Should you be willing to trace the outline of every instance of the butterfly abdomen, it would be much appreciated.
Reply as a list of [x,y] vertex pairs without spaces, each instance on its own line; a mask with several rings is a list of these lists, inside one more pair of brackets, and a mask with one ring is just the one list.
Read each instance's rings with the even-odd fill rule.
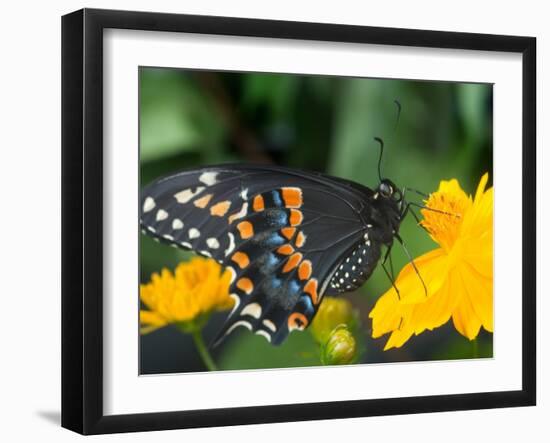
[[376,267],[381,255],[381,244],[369,235],[368,231],[364,234],[363,239],[339,265],[331,278],[327,291],[328,294],[334,294],[352,291],[362,286],[370,276]]

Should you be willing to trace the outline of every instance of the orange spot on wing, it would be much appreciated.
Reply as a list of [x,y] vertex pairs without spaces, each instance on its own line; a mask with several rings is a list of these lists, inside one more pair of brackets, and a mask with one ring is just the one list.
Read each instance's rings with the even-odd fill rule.
[[317,291],[318,283],[316,279],[310,279],[306,284],[304,287],[304,292],[308,294],[311,298],[313,303],[316,305],[318,302],[318,295]]
[[288,272],[297,267],[302,258],[302,254],[300,253],[295,253],[288,258],[286,263],[282,270],[283,274],[284,273]]
[[302,247],[304,245],[306,237],[303,233],[304,232],[300,231],[297,236],[295,241],[295,245],[298,247]]
[[195,200],[194,203],[195,206],[199,208],[204,208],[207,206],[213,195],[214,194],[209,194],[205,196]]
[[262,196],[263,195],[256,195],[254,198],[253,203],[253,207],[254,211],[258,212],[263,211],[265,207],[264,204],[264,200]]
[[277,251],[279,254],[288,255],[292,254],[294,252],[294,248],[290,245],[289,244],[285,244],[277,249]]
[[283,199],[287,208],[299,208],[302,204],[302,192],[300,188],[292,187],[282,187],[281,190]]
[[239,231],[242,239],[247,239],[253,236],[254,234],[253,226],[251,222],[247,221],[242,221],[244,222],[240,222],[237,226],[237,228]]
[[295,209],[291,209],[290,212],[290,222],[291,226],[295,226],[300,224],[301,223],[303,219],[303,215],[301,211]]
[[305,260],[300,264],[299,268],[298,273],[300,279],[303,280],[307,280],[311,276],[312,270],[312,266],[311,261],[307,260]]
[[299,312],[294,312],[289,316],[287,324],[288,324],[288,329],[291,331],[295,329],[302,330],[306,328],[308,324],[308,320],[305,315]]
[[246,268],[249,264],[250,263],[249,258],[247,254],[239,251],[232,255],[232,261],[233,261],[238,264],[241,269],[242,269]]
[[254,286],[252,282],[249,278],[245,277],[241,278],[237,281],[236,286],[247,294],[249,295],[253,290]]
[[210,209],[210,211],[211,215],[216,216],[222,217],[226,214],[230,207],[231,203],[230,201],[223,201],[213,205]]
[[296,228],[288,227],[284,228],[282,228],[281,231],[282,235],[289,240],[292,239],[296,231]]

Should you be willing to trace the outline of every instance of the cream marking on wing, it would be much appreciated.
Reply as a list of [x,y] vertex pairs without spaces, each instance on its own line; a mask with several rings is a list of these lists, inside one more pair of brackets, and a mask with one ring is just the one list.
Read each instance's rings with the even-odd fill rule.
[[232,221],[235,220],[242,218],[247,214],[248,204],[246,201],[242,206],[240,211],[237,213],[229,217],[233,218],[232,219]]
[[264,327],[265,326],[269,329],[274,332],[276,331],[276,327],[274,323],[270,320],[268,319],[264,319],[262,323],[263,323]]
[[235,247],[234,236],[232,233],[228,233],[229,242],[229,246],[228,247],[225,251],[225,256],[227,256],[233,251]]
[[174,237],[168,234],[165,234],[162,236],[166,239],[171,241],[174,240]]
[[259,303],[251,303],[246,306],[245,306],[241,312],[241,316],[248,315],[249,315],[257,319],[261,318],[262,309]]
[[[231,276],[230,283],[231,284],[235,281],[236,275],[236,273],[233,267],[229,266],[228,265],[226,269],[230,272]],[[238,298],[235,293],[230,295],[236,295],[234,296]]]
[[[236,293],[232,293],[228,296],[234,301],[234,305],[229,315],[229,317],[236,311],[240,304],[240,299]],[[233,275],[235,275],[234,271],[232,268],[228,268],[232,270],[233,270]]]
[[175,218],[172,223],[172,229],[174,230],[178,230],[183,228],[184,227],[184,223],[180,220],[181,219]]
[[211,253],[208,251],[203,250],[199,251],[199,254],[201,254],[208,257],[212,257]]
[[243,199],[241,200],[248,200],[248,188],[243,189],[240,193],[240,197]]
[[190,249],[192,248],[192,245],[190,243],[186,242],[181,242],[180,244],[184,247]]
[[184,204],[186,203],[205,189],[206,188],[202,186],[198,186],[194,192],[190,189],[186,189],[178,193],[174,194],[174,196],[179,203]]
[[147,197],[144,202],[143,205],[143,213],[149,212],[150,211],[155,208],[156,204],[154,199],[151,197]]
[[157,212],[156,217],[156,221],[161,221],[166,219],[170,215],[165,210],[161,209],[160,208]]
[[207,185],[207,186],[211,186],[217,182],[217,178],[218,172],[205,172],[200,175],[199,180],[201,182]]
[[243,326],[250,330],[252,330],[252,326],[249,322],[242,320],[240,321],[238,321],[235,323],[226,331],[225,335],[229,335],[232,331],[238,327]]
[[209,248],[214,249],[218,249],[220,245],[218,240],[215,238],[208,238],[206,241],[207,244]]
[[266,331],[262,330],[258,330],[257,332],[256,330],[256,334],[264,337],[270,344],[271,342],[271,336]]
[[195,228],[190,228],[188,234],[190,239],[194,239],[200,237],[200,232],[199,230]]

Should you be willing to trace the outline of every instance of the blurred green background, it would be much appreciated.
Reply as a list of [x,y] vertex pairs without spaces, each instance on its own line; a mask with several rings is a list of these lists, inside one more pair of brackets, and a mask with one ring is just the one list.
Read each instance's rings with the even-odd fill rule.
[[[276,74],[216,72],[150,68],[140,68],[140,152],[141,186],[161,176],[189,167],[226,162],[262,162],[321,171],[372,187],[378,184],[376,169],[379,149],[372,137],[382,137],[386,144],[381,173],[400,186],[408,186],[427,192],[435,191],[441,179],[457,178],[466,192],[473,193],[482,174],[487,171],[492,175],[492,85],[438,82]],[[359,313],[360,326],[357,338],[362,351],[360,361],[364,363],[466,358],[492,356],[492,335],[482,330],[474,344],[464,338],[449,324],[411,339],[401,348],[382,352],[387,337],[375,340],[370,337],[370,322],[368,315],[378,297],[389,288],[390,283],[380,268],[359,291],[346,295]],[[223,344],[211,351],[221,369],[268,368],[319,365],[318,347],[308,332],[291,334],[282,346],[274,347],[258,336],[238,330]],[[190,338],[170,326],[140,337],[140,369],[143,374],[198,371],[205,370]],[[166,267],[173,269],[180,261],[188,259],[190,254],[157,243],[147,236],[140,235],[141,283],[149,281],[151,273]],[[414,257],[436,247],[429,237],[409,216],[403,223],[400,232]],[[207,343],[215,334],[227,313],[213,315],[204,332]],[[394,265],[398,271],[408,260],[397,246],[392,252]],[[393,100],[401,102],[402,111],[396,128],[397,108]]]

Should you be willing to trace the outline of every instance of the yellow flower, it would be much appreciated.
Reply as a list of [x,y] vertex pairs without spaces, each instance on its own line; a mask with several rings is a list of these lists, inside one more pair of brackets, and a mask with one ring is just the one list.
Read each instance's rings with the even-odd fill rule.
[[181,263],[177,266],[174,273],[167,269],[163,269],[160,274],[154,272],[149,283],[140,285],[140,300],[149,308],[140,310],[140,320],[141,330],[144,334],[173,323],[181,325],[187,325],[192,329],[194,321],[201,323],[212,311],[230,309],[233,305],[233,301],[229,296],[229,289],[231,274],[226,270],[222,275],[220,266],[215,260],[196,257],[187,262]]
[[473,199],[462,190],[457,180],[441,181],[438,191],[431,194],[425,203],[427,207],[441,212],[425,209],[421,211],[424,218],[421,223],[440,247],[425,254],[414,260],[427,289],[427,294],[418,275],[410,263],[403,268],[395,283],[401,296],[392,288],[382,295],[369,315],[373,320],[372,338],[377,338],[387,333],[391,335],[384,349],[401,347],[413,334],[418,335],[427,329],[431,330],[444,324],[452,317],[455,328],[464,336],[471,340],[477,337],[481,326],[488,331],[493,332],[493,188],[485,190],[489,174],[485,174],[481,179]]

